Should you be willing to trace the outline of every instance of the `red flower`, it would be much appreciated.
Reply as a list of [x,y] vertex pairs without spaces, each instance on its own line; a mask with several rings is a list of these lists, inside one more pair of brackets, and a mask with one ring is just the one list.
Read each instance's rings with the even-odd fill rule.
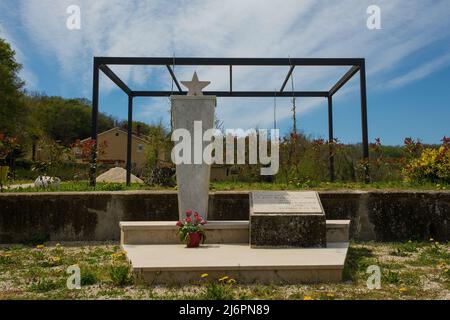
[[192,215],[192,211],[190,210],[186,210],[186,214],[185,212],[186,216],[186,217],[190,217]]
[[205,225],[207,222],[204,220],[202,220],[201,223],[201,225]]
[[199,215],[197,211],[195,211],[194,214],[195,217],[198,217]]
[[189,217],[188,217],[185,219],[186,223],[191,223],[192,221],[193,220]]
[[179,220],[176,224],[176,226],[181,227],[183,226],[183,223],[180,221]]

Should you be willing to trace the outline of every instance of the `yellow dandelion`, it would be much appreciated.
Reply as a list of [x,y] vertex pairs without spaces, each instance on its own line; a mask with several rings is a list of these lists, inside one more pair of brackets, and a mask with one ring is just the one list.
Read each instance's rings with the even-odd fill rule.
[[114,253],[111,255],[113,259],[119,259],[127,254],[126,253],[125,251],[119,251],[115,253]]
[[449,271],[449,269],[445,269],[444,272],[448,273]]
[[304,296],[303,300],[314,300],[312,296]]
[[49,259],[53,262],[57,262],[61,261],[61,258],[56,256],[54,256]]
[[207,273],[205,273],[201,275],[201,278],[205,278],[209,276]]
[[402,287],[398,290],[402,293],[403,293],[407,291],[407,288],[403,287]]
[[230,278],[227,276],[223,276],[225,277],[220,278],[219,281],[222,282]]
[[236,283],[236,280],[231,278],[231,280],[230,278],[227,282],[230,284],[232,284]]
[[334,293],[329,292],[325,295],[327,295],[327,297],[334,297],[335,296]]
[[42,243],[41,245],[37,245],[36,248],[39,249],[43,249],[45,247]]

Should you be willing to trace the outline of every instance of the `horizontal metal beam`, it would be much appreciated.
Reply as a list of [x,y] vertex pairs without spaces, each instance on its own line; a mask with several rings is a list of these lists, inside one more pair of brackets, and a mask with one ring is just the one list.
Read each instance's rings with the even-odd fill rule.
[[108,66],[104,65],[99,65],[99,69],[109,78],[120,88],[127,94],[130,95],[132,91]]
[[227,65],[254,66],[318,66],[347,66],[360,65],[364,59],[360,58],[276,58],[191,58],[158,57],[94,57],[95,61],[100,64],[115,65],[192,65],[218,65],[216,66]]
[[343,86],[359,71],[360,67],[358,66],[354,66],[349,69],[345,75],[340,78],[336,84],[330,89],[329,94],[331,96],[332,96]]
[[167,68],[173,80],[179,91],[180,92],[182,92],[182,89],[175,75],[173,70],[172,69],[169,65],[166,65]]
[[281,89],[280,87],[280,92],[284,92],[283,91],[295,67],[296,66],[292,65],[289,70],[283,83]]
[[[328,97],[328,91],[295,91],[293,92],[265,91],[206,91],[202,93],[205,95],[214,95],[218,97],[275,97],[293,97],[291,96],[300,97]],[[187,95],[187,92],[185,91],[179,93],[175,93],[171,91],[132,91],[131,95],[135,97],[167,97],[173,94]]]

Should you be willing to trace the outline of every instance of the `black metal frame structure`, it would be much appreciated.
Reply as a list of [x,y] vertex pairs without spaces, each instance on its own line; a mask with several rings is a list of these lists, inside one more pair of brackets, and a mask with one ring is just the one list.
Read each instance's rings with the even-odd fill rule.
[[[368,160],[369,156],[366,86],[365,58],[359,58],[185,58],[163,57],[94,57],[93,68],[92,120],[92,139],[97,142],[97,124],[99,100],[99,74],[100,70],[121,89],[128,97],[128,111],[126,181],[127,185],[130,185],[131,169],[131,159],[133,97],[168,97],[173,94],[187,94],[181,87],[171,66],[229,66],[229,90],[223,91],[203,91],[204,95],[214,95],[218,97],[317,97],[326,98],[328,102],[328,131],[329,141],[334,141],[333,124],[333,95],[349,81],[356,73],[360,73],[360,93],[363,159]],[[109,67],[111,65],[124,65],[165,66],[178,90],[176,91],[134,91],[123,82]],[[278,91],[233,91],[233,66],[285,66],[289,67],[285,80]],[[329,91],[284,91],[294,69],[303,66],[349,66],[349,70],[342,76]],[[91,185],[95,186],[97,153],[95,144],[92,152],[91,175]],[[335,181],[334,164],[334,156],[331,143],[330,145],[329,168],[330,181]],[[365,174],[365,182],[369,182],[369,169],[366,165]]]

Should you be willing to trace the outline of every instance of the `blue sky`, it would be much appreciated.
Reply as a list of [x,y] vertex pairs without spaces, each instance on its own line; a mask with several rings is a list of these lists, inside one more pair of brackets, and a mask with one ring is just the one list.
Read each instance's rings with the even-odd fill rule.
[[[316,1],[236,1],[132,1],[98,0],[94,1],[60,0],[0,0],[0,36],[10,42],[17,53],[17,58],[24,66],[20,76],[26,81],[28,90],[67,97],[91,97],[93,56],[136,56],[251,57],[366,57],[368,100],[369,134],[371,140],[379,136],[384,144],[401,144],[404,137],[410,136],[428,143],[437,143],[445,135],[450,136],[450,21],[450,1]],[[219,99],[217,113],[227,128],[271,127],[273,122],[273,99],[244,99]],[[357,75],[335,98],[335,136],[344,142],[357,142],[361,141],[358,81]],[[288,68],[242,68],[234,70],[234,85],[236,90],[279,89]],[[319,98],[298,98],[297,102],[298,112],[298,127],[306,133],[318,137],[327,137],[326,100]],[[171,88],[170,77],[164,69],[140,67],[115,67],[115,71],[134,89]],[[294,71],[295,90],[328,90],[339,77],[346,72],[345,68],[305,68]],[[140,99],[136,100],[134,118],[149,123],[169,121],[169,104],[167,99]],[[126,117],[127,98],[110,82],[102,76],[101,85],[100,110],[120,118]],[[212,80],[211,89],[225,89],[228,85],[227,69],[218,67],[207,69],[198,67],[199,80]],[[292,127],[290,99],[277,99],[277,123],[284,133]],[[68,15],[66,10],[69,5],[78,5],[81,10],[81,30],[70,30],[65,26]],[[381,8],[381,30],[369,30],[366,25],[368,6],[375,4]],[[194,68],[176,67],[177,78],[184,80],[191,77]]]

